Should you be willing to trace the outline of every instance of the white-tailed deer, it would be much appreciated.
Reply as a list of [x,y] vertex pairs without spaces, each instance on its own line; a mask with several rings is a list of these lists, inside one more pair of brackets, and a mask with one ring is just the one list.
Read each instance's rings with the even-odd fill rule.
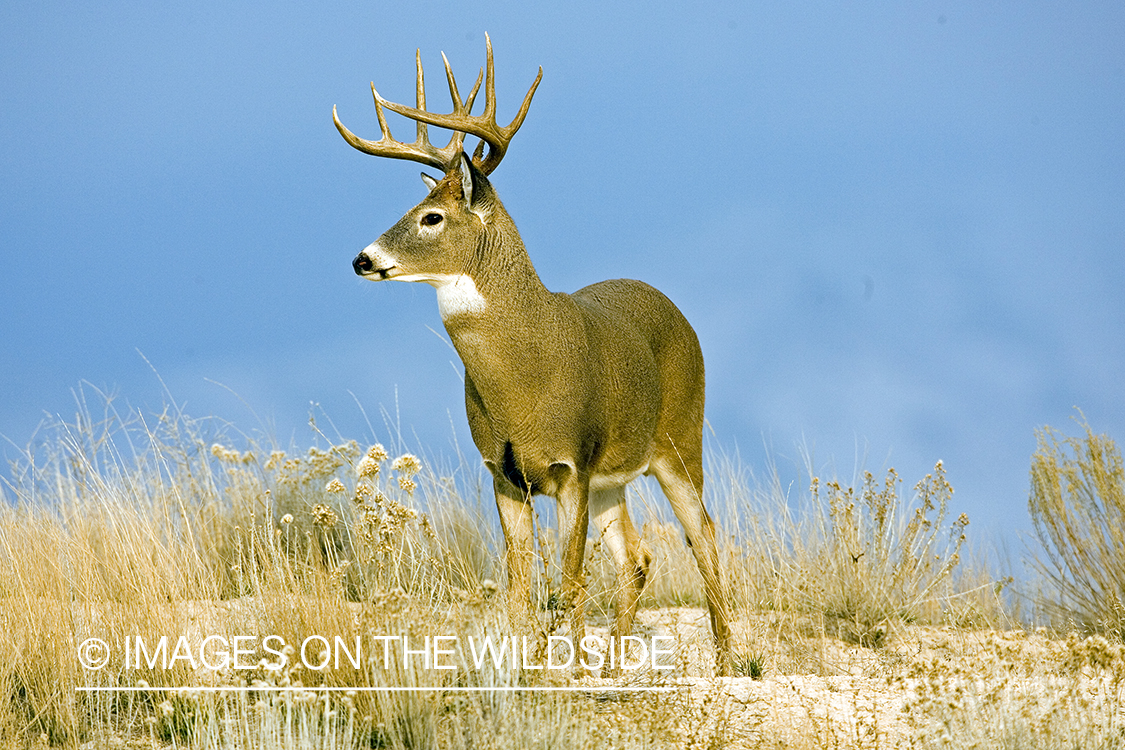
[[[704,580],[720,674],[730,671],[730,633],[713,523],[703,504],[702,431],[704,412],[704,363],[696,335],[680,311],[660,292],[639,281],[622,279],[599,282],[571,294],[549,292],[536,274],[516,227],[487,178],[497,166],[524,119],[542,75],[542,68],[510,125],[497,125],[492,48],[487,38],[484,114],[471,115],[481,76],[464,102],[443,54],[453,109],[451,115],[426,112],[422,65],[417,55],[416,108],[385,101],[371,85],[382,136],[377,142],[360,139],[343,126],[333,110],[336,127],[350,145],[368,154],[420,162],[443,172],[441,180],[422,173],[430,194],[353,260],[354,272],[368,279],[425,282],[435,287],[442,321],[465,367],[466,408],[472,436],[491,474],[507,547],[508,611],[512,626],[527,633],[536,621],[529,594],[534,545],[531,497],[541,493],[556,498],[563,542],[563,601],[569,606],[572,643],[577,644],[584,634],[584,551],[590,519],[604,538],[618,572],[613,636],[629,635],[651,559],[627,513],[625,485],[640,474],[655,476],[684,529]],[[383,111],[387,109],[416,121],[416,141],[408,144],[393,140]],[[429,143],[427,124],[454,131],[449,143],[440,150]],[[466,134],[482,139],[470,161],[462,149]]]

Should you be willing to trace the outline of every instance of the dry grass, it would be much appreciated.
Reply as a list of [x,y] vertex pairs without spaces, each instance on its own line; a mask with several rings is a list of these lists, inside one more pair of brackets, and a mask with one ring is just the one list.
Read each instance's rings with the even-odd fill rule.
[[1038,448],[1032,458],[1029,510],[1044,552],[1035,566],[1050,586],[1049,610],[1058,620],[1070,621],[1087,630],[1113,633],[1119,638],[1125,635],[1125,471],[1119,449],[1109,436],[1095,434],[1083,417],[1083,437],[1062,437],[1048,426],[1037,432]]
[[[311,634],[347,645],[384,637],[456,637],[458,643],[504,632],[502,542],[491,506],[429,462],[318,435],[316,446],[300,453],[240,440],[236,450],[215,421],[193,421],[171,410],[153,418],[116,413],[109,402],[100,418],[53,425],[12,469],[0,509],[0,746],[20,747],[354,748],[597,747],[1118,747],[1122,741],[1123,649],[1109,641],[1012,630],[994,577],[959,565],[968,519],[946,519],[951,490],[940,464],[906,497],[894,472],[879,480],[868,474],[857,489],[814,479],[810,493],[790,501],[778,483],[754,483],[733,460],[711,457],[707,500],[719,523],[735,621],[740,677],[715,680],[702,589],[690,551],[652,486],[640,483],[630,498],[655,562],[635,634],[671,637],[673,670],[640,670],[614,681],[486,663],[479,668],[457,655],[448,671],[397,656],[385,664],[373,655],[320,670],[301,665],[298,653],[267,649],[266,634],[297,647]],[[600,542],[588,544],[591,633],[607,633],[614,577]],[[538,590],[547,633],[561,633],[552,604],[558,573],[553,532],[542,529]],[[181,653],[169,668],[124,660],[124,639],[144,638],[150,658],[161,635],[169,636],[164,654]],[[239,664],[203,664],[198,649],[208,636],[230,645],[249,637]],[[109,663],[98,671],[81,667],[76,648],[90,636],[111,643]],[[675,688],[666,692],[625,692],[622,687]],[[324,645],[313,640],[308,655],[315,664]],[[528,687],[581,688],[571,692],[527,691]],[[422,687],[421,691],[377,692],[386,687]]]

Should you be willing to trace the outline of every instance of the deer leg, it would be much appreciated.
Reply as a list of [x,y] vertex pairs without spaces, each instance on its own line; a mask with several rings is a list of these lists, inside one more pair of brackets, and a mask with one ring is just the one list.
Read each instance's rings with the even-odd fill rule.
[[625,485],[614,488],[589,492],[590,518],[596,532],[600,534],[609,549],[616,570],[615,617],[611,637],[615,639],[631,634],[638,600],[645,584],[652,556],[644,546],[627,512]]
[[510,626],[514,634],[533,635],[538,637],[540,629],[531,600],[530,583],[534,552],[533,521],[531,502],[522,491],[504,479],[494,478],[494,491],[505,540],[508,577],[507,608]]
[[720,676],[729,675],[731,666],[731,637],[729,625],[729,608],[722,581],[714,524],[702,501],[702,471],[700,460],[694,472],[690,473],[684,462],[677,456],[653,462],[652,469],[683,528],[703,579],[716,649],[716,663]]
[[586,593],[584,563],[585,543],[589,524],[588,501],[588,483],[580,477],[576,471],[570,470],[561,485],[557,499],[560,509],[560,536],[563,541],[562,566],[562,584],[561,601],[569,610],[570,637],[574,648],[578,649],[585,632],[585,607]]

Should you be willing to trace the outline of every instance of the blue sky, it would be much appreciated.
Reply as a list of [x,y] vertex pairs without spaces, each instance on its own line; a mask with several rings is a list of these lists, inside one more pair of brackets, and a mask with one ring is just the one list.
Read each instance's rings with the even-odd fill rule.
[[[859,455],[875,471],[892,465],[912,484],[941,458],[977,533],[1006,535],[1026,527],[1027,469],[1038,425],[1064,427],[1078,405],[1096,429],[1125,440],[1125,300],[1125,7],[1119,3],[953,2],[885,3],[574,3],[534,9],[527,3],[301,4],[193,3],[4,4],[0,20],[0,433],[23,445],[45,414],[74,415],[73,390],[84,380],[142,408],[158,408],[163,392],[144,355],[190,415],[218,415],[248,432],[267,424],[283,443],[310,444],[306,418],[314,401],[346,437],[386,439],[380,407],[431,452],[451,452],[454,433],[470,455],[457,357],[444,340],[432,289],[423,285],[363,283],[350,270],[351,258],[425,194],[415,164],[371,158],[349,148],[332,127],[331,108],[360,136],[379,135],[367,82],[393,101],[410,101],[415,47],[430,72],[430,106],[445,107],[439,54],[443,49],[466,83],[483,63],[485,30],[494,38],[501,120],[510,118],[540,64],[545,75],[526,122],[493,179],[549,289],[567,291],[608,277],[638,277],[665,291],[695,324],[708,365],[708,418],[719,444],[763,474],[768,451],[793,478],[801,442],[812,448],[819,469],[850,477]],[[356,401],[372,416],[373,436]]]

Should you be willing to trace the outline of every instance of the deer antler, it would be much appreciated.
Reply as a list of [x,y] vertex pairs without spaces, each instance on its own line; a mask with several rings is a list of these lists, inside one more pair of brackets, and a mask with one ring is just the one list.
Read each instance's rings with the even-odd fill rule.
[[[425,110],[425,98],[420,51],[417,56],[417,106],[410,107],[385,100],[372,88],[382,135],[380,141],[368,141],[355,136],[342,125],[333,109],[335,126],[352,146],[368,154],[418,161],[443,170],[447,169],[462,151],[464,136],[468,134],[482,139],[473,156],[473,163],[487,175],[494,171],[502,159],[512,138],[521,126],[529,108],[531,100],[542,78],[542,67],[525,97],[517,115],[507,127],[500,127],[496,121],[495,80],[491,40],[486,33],[487,58],[485,80],[485,112],[478,116],[471,115],[471,109],[481,83],[480,73],[468,99],[462,104],[448,59],[442,54],[454,109],[451,114],[432,113]],[[392,139],[383,111],[384,107],[415,121],[417,125],[417,136],[414,144],[405,144]],[[448,145],[439,150],[428,142],[427,124],[455,131]],[[490,147],[486,158],[483,153],[485,142]]]
[[[359,150],[372,155],[416,161],[445,171],[463,150],[464,132],[455,132],[446,146],[440,149],[429,143],[426,122],[416,119],[416,140],[410,144],[400,142],[393,139],[382,107],[385,103],[394,110],[401,105],[392,105],[380,96],[372,83],[371,87],[382,137],[377,141],[366,140],[355,135],[340,122],[334,105],[333,118],[337,129],[348,143]],[[443,55],[449,87],[454,106],[454,115],[468,115],[482,81],[479,76],[467,100],[462,103],[455,80],[448,62]],[[416,53],[416,108],[411,110],[425,112],[425,91],[423,71],[419,49]]]

